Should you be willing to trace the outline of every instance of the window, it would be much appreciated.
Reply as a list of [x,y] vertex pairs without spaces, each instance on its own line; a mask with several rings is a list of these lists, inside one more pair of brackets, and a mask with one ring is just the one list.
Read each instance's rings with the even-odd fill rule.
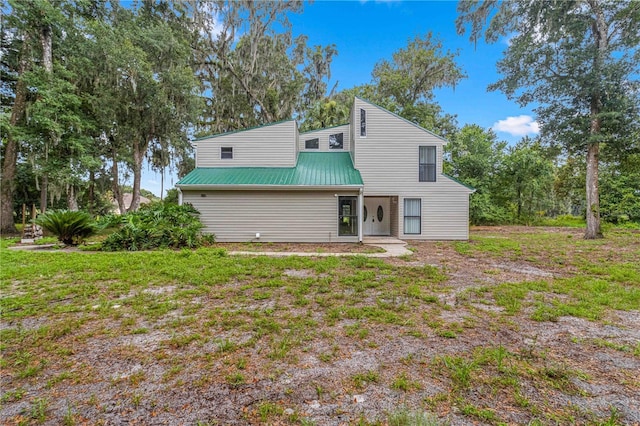
[[333,134],[329,136],[329,148],[332,149],[343,149],[343,133],[339,133],[337,134]]
[[314,139],[305,140],[305,149],[319,149],[319,140],[318,138],[314,138]]
[[362,137],[366,137],[366,112],[364,109],[360,109],[360,136]]
[[357,197],[339,197],[338,206],[338,236],[354,236],[358,235],[358,227],[357,204]]
[[419,146],[419,182],[436,182],[436,146]]
[[221,147],[221,159],[233,159],[233,148],[231,147]]
[[421,234],[421,199],[404,199],[404,234]]

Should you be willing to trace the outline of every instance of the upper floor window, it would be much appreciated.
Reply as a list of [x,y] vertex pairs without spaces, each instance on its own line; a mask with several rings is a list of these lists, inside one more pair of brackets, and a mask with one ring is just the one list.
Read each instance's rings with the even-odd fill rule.
[[366,112],[364,109],[360,109],[360,136],[362,137],[366,137],[367,133],[366,132]]
[[436,146],[419,146],[419,182],[436,182]]
[[221,147],[221,159],[233,159],[233,148],[231,147]]
[[305,140],[305,149],[319,149],[319,140],[318,138],[314,138],[314,139]]
[[338,134],[333,134],[329,136],[329,148],[332,149],[343,149],[343,133],[336,133]]

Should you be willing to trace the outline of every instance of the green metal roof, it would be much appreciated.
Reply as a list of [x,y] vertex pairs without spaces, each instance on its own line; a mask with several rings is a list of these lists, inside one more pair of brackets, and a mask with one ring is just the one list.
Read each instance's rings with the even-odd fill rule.
[[442,175],[459,184],[465,187],[474,192],[477,190],[473,187],[451,176],[444,173],[442,173]]
[[324,152],[299,152],[296,167],[285,168],[281,167],[203,167],[197,168],[179,181],[176,185],[181,186],[197,185],[202,186],[234,185],[257,186],[362,186],[363,182],[360,173],[354,167],[349,153],[342,152],[338,153]]

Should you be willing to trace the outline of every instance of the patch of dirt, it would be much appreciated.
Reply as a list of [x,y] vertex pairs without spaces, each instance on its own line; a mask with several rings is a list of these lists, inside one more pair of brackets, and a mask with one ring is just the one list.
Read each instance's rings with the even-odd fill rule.
[[315,253],[376,253],[383,252],[386,250],[366,244],[348,243],[215,243],[215,247],[223,248],[229,251],[273,252],[292,252]]
[[[41,397],[47,401],[44,424],[61,424],[71,412],[76,424],[118,424],[171,425],[205,423],[231,425],[264,424],[300,424],[302,418],[319,425],[338,426],[386,420],[386,415],[403,408],[434,413],[440,421],[453,425],[496,424],[527,424],[537,419],[554,424],[589,424],[614,416],[618,424],[640,424],[640,356],[634,352],[640,349],[640,309],[607,312],[605,321],[598,322],[567,316],[544,322],[532,320],[527,309],[509,316],[504,308],[471,292],[502,283],[547,281],[575,275],[575,268],[561,266],[537,251],[514,256],[462,254],[452,242],[411,242],[413,256],[383,260],[392,269],[377,271],[365,267],[320,274],[312,269],[287,269],[268,272],[266,280],[231,278],[225,283],[192,288],[199,293],[164,315],[144,319],[126,303],[135,291],[122,298],[120,308],[101,317],[96,310],[61,312],[68,319],[82,319],[75,328],[47,340],[47,345],[34,344],[24,360],[19,350],[9,353],[1,369],[2,392],[25,390],[22,397],[3,396],[1,424],[38,421],[34,414]],[[413,282],[388,281],[403,273],[415,273],[415,281],[429,282],[415,270],[426,265],[437,267],[447,278],[420,289],[437,300],[422,299],[405,291]],[[32,331],[55,323],[58,319],[35,315],[0,325],[4,333],[24,333],[24,344],[43,338]],[[365,249],[359,245],[283,245],[276,248],[264,243],[259,251],[339,251]],[[444,357],[468,361],[472,383],[466,387],[457,382]],[[542,232],[534,227],[474,228],[472,236]],[[177,285],[159,285],[142,290],[152,302],[174,298]],[[46,368],[36,376],[18,377],[14,371],[23,371],[20,362],[36,367],[38,360],[46,360]],[[504,349],[503,366],[481,357],[483,351]],[[344,284],[345,275],[355,280],[353,272],[373,272],[375,277],[354,282],[362,286]],[[367,316],[367,309],[346,314],[350,308],[365,308],[390,315],[388,321]],[[264,281],[276,276],[294,284],[288,287],[268,287]],[[578,238],[581,231],[561,228],[543,231]],[[640,243],[622,250],[640,263]],[[313,278],[321,278],[326,287],[302,285]],[[604,244],[597,253],[604,256],[615,249]],[[226,250],[247,250],[243,245],[228,245]],[[544,294],[545,301],[568,295]],[[187,310],[195,304],[201,307],[194,313]],[[403,321],[395,321],[391,314],[397,314]]]

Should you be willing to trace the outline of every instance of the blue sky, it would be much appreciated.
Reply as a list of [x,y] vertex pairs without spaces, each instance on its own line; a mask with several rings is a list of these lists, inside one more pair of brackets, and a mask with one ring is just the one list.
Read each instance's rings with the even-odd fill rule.
[[[442,41],[445,48],[454,51],[459,50],[458,63],[468,76],[454,89],[440,89],[435,92],[436,100],[446,113],[456,115],[460,126],[467,124],[477,124],[484,128],[493,128],[500,139],[513,143],[525,135],[535,135],[537,131],[532,108],[521,107],[500,92],[487,92],[487,86],[499,79],[495,66],[507,45],[506,40],[490,45],[481,40],[475,45],[469,41],[467,36],[458,36],[455,29],[456,9],[457,1],[336,1],[318,0],[311,4],[305,4],[303,13],[290,16],[294,34],[307,34],[309,46],[335,44],[338,52],[331,65],[332,76],[329,89],[338,81],[338,90],[347,89],[371,81],[371,72],[376,62],[382,59],[390,59],[394,51],[406,47],[409,40],[431,31]],[[160,195],[160,176],[145,170],[142,187]],[[166,175],[164,188],[171,188],[176,181],[175,176]]]

